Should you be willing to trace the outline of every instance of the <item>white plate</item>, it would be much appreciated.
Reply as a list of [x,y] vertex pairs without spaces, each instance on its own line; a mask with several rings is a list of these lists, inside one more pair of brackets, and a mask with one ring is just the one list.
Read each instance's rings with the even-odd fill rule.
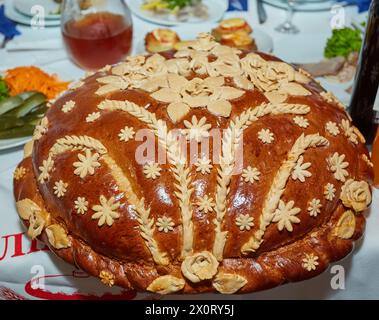
[[[21,24],[31,26],[31,23],[34,21],[33,18],[22,14],[15,9],[13,5],[13,1],[11,0],[5,0],[5,16],[7,17],[11,20]],[[60,26],[60,20],[54,20],[44,19],[44,26],[47,27],[55,27]]]
[[28,17],[32,17],[36,14],[33,10],[34,5],[35,6],[39,6],[43,8],[44,10],[46,20],[47,19],[55,19],[59,20],[61,16],[56,12],[59,10],[60,4],[59,4],[52,0],[13,0],[14,6],[16,10],[22,14],[28,16]]
[[[297,0],[294,7],[295,11],[307,11],[311,12],[314,11],[325,11],[330,10],[333,6],[337,4],[343,6],[347,4],[344,2],[337,2],[334,0]],[[287,9],[288,4],[287,0],[262,0],[266,3],[275,7],[277,7],[283,9]]]
[[[275,45],[274,54],[281,59],[287,62],[292,63],[316,63],[324,58],[324,48],[326,44],[327,40],[330,35],[327,33],[309,34],[304,33],[296,36],[297,37],[290,36],[284,37],[280,39],[276,40]],[[299,49],[299,44],[301,45]]]
[[[194,25],[189,28],[184,29],[179,27],[169,28],[176,32],[183,41],[196,39],[197,35],[202,32],[206,31],[210,32],[213,28],[217,27],[217,24],[207,23],[209,24]],[[273,41],[270,35],[260,29],[254,28],[252,35],[256,42],[259,51],[266,53],[269,53],[273,51]],[[136,45],[134,49],[134,54],[142,54],[146,53],[145,46],[145,41],[143,37]]]
[[0,139],[0,151],[9,149],[23,145],[30,140],[31,140],[31,136],[27,136],[25,137],[10,139]]
[[[80,78],[85,74],[82,70],[78,69],[77,74],[75,66],[74,69],[70,68],[60,69],[49,66],[43,67],[39,66],[43,71],[52,74],[59,74],[59,79],[63,81],[74,81]],[[24,145],[27,141],[31,140],[32,136],[25,136],[25,137],[9,139],[0,139],[0,151],[9,149]],[[3,70],[0,70],[0,74],[4,72]]]
[[127,3],[132,13],[142,19],[152,23],[157,24],[169,26],[181,25],[186,24],[190,24],[219,21],[222,18],[228,7],[228,4],[226,0],[203,0],[203,2],[208,8],[209,16],[206,21],[194,18],[186,22],[181,22],[176,20],[174,16],[169,17],[166,19],[154,16],[147,11],[141,9],[141,5],[143,4],[144,0],[131,0],[127,2]]

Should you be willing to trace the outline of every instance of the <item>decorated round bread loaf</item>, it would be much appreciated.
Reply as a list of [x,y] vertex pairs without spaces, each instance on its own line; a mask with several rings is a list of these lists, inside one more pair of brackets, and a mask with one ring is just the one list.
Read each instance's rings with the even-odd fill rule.
[[98,278],[107,285],[164,294],[214,292],[226,294],[251,292],[313,277],[324,271],[331,262],[341,259],[352,250],[354,241],[362,235],[365,222],[364,213],[371,201],[372,164],[362,136],[352,123],[342,105],[331,93],[326,91],[306,73],[269,55],[253,52],[243,52],[217,43],[207,34],[200,34],[198,39],[179,51],[145,56],[128,57],[123,63],[107,67],[83,79],[52,103],[45,117],[36,128],[32,141],[26,145],[24,158],[15,171],[14,188],[17,209],[30,237],[42,240],[60,257]]

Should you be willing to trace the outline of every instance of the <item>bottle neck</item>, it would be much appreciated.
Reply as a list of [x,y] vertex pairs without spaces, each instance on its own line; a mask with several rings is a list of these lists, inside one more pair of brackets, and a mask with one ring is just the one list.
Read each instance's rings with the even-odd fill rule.
[[364,38],[360,54],[351,102],[349,108],[354,124],[362,133],[365,137],[368,144],[371,144],[375,136],[379,121],[379,91],[378,93],[379,84],[379,0],[374,0],[371,4]]
[[373,111],[374,109],[374,122],[375,124],[379,124],[379,85],[377,91],[376,96],[374,102]]

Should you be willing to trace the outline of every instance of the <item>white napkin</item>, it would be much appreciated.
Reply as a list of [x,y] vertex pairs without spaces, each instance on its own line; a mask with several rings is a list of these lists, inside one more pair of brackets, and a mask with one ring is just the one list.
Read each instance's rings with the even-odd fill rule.
[[29,51],[50,50],[59,50],[63,49],[63,45],[61,39],[52,39],[36,41],[28,41],[15,39],[15,40],[8,42],[6,46],[6,50],[9,51]]

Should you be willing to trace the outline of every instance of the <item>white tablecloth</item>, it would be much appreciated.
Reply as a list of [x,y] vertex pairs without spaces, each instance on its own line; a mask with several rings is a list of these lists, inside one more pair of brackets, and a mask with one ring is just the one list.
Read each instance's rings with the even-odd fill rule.
[[[72,274],[73,268],[46,251],[41,251],[28,254],[30,250],[30,241],[22,235],[22,244],[14,241],[23,230],[14,207],[12,188],[12,176],[13,170],[22,157],[22,148],[17,148],[0,152],[0,298],[22,295],[27,298],[46,297],[46,296],[25,292],[25,283],[33,277],[37,271],[32,268],[36,265],[43,265],[45,274]],[[345,268],[345,290],[332,290],[330,283],[333,276],[329,270],[318,277],[304,282],[287,285],[267,291],[242,296],[228,296],[229,299],[379,299],[379,234],[377,230],[379,223],[379,192],[375,190],[371,212],[368,216],[366,232],[364,238],[357,242],[354,253],[337,263]],[[227,16],[244,16],[254,28],[259,28],[270,34],[274,41],[274,54],[288,61],[300,62],[321,59],[325,42],[331,31],[329,22],[332,16],[331,12],[295,13],[294,22],[302,31],[297,35],[284,35],[274,31],[275,26],[282,22],[285,16],[284,11],[267,6],[268,20],[263,26],[258,24],[255,8],[255,0],[251,0],[249,13],[231,12]],[[83,75],[83,71],[70,62],[63,50],[51,51],[8,53],[4,50],[0,50],[0,71],[19,65],[39,65],[49,72],[55,72],[63,79],[77,79]],[[81,277],[73,277],[68,280],[55,278],[49,283],[52,287],[51,291],[80,292],[82,284],[87,292],[103,292],[105,288],[101,288],[91,279],[77,280]],[[28,41],[46,39],[60,39],[60,28],[48,28],[44,30],[35,30],[19,26],[22,35],[16,41]],[[133,42],[137,43],[146,32],[157,27],[133,17],[135,33]],[[349,96],[343,91],[348,85],[334,85],[323,81],[323,85],[329,90],[334,91],[344,102],[348,102]],[[355,7],[346,7],[345,20],[347,24],[358,15]],[[195,298],[226,298],[219,295],[202,295]],[[191,297],[171,296],[180,299]],[[20,244],[23,248],[16,248]]]

